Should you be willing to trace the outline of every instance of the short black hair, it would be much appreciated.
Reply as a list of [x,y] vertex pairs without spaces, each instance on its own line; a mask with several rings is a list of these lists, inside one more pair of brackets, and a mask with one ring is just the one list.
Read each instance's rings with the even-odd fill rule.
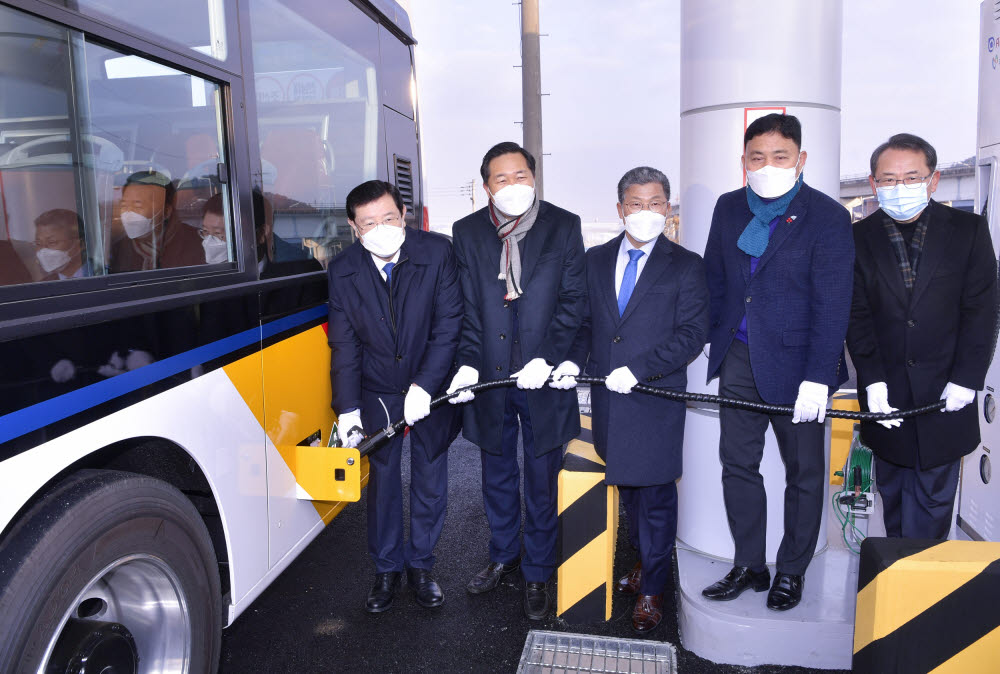
[[932,173],[936,170],[937,160],[936,150],[925,140],[913,134],[907,133],[899,133],[894,135],[887,141],[878,146],[872,154],[870,160],[870,167],[871,175],[875,176],[879,158],[883,152],[889,149],[917,151],[923,152],[928,167]]
[[505,154],[518,153],[522,155],[525,159],[529,169],[534,177],[536,163],[535,158],[526,150],[518,144],[514,142],[507,141],[496,144],[488,150],[483,159],[480,170],[481,176],[484,183],[488,183],[489,173],[489,165],[492,160]]
[[164,206],[172,206],[176,189],[174,183],[163,173],[151,169],[142,171],[136,172],[128,176],[122,188],[122,195],[129,185],[154,185],[163,188],[165,191]]
[[404,209],[404,203],[401,195],[397,187],[388,182],[380,180],[371,180],[357,186],[351,190],[346,199],[346,209],[349,220],[354,221],[357,207],[373,202],[388,194],[392,197],[401,215]]
[[215,215],[220,217],[224,217],[224,203],[223,194],[219,192],[207,199],[204,206],[202,217],[210,214]]
[[747,128],[744,135],[744,147],[755,137],[775,132],[785,138],[793,141],[797,148],[801,148],[801,124],[796,116],[777,113],[772,113],[759,118],[752,122]]
[[48,210],[40,214],[34,221],[35,227],[48,226],[53,226],[62,228],[71,231],[79,237],[84,231],[83,221],[77,212],[69,209],[56,208]]

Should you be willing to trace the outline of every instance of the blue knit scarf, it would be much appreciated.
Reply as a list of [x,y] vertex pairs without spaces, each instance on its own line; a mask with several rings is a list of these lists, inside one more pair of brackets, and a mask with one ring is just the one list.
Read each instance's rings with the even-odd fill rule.
[[770,222],[785,212],[788,206],[799,190],[803,182],[803,176],[801,172],[795,184],[786,194],[772,201],[765,201],[754,192],[748,185],[746,189],[748,205],[754,216],[740,236],[737,243],[739,249],[754,257],[760,258],[765,251],[769,241],[770,233]]

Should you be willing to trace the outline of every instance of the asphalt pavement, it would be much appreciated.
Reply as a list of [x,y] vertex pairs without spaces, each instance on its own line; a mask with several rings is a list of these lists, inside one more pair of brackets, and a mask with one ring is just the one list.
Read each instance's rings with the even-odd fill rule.
[[[223,635],[220,671],[225,673],[428,672],[515,673],[529,629],[540,629],[637,639],[629,624],[634,600],[616,595],[610,622],[575,626],[553,617],[539,622],[528,621],[522,610],[523,585],[519,574],[510,574],[495,591],[474,597],[463,589],[472,575],[488,562],[488,527],[482,505],[480,450],[460,436],[449,450],[449,486],[447,519],[437,550],[435,574],[445,593],[445,603],[437,609],[420,608],[404,585],[389,612],[372,615],[364,610],[365,599],[374,575],[374,566],[366,552],[365,501],[347,507]],[[752,668],[713,664],[683,649],[678,635],[676,597],[669,596],[662,625],[649,637],[676,645],[680,674],[797,674],[831,671],[795,667],[761,666]],[[615,563],[617,575],[623,575],[636,563],[636,553],[629,547],[622,517]],[[408,493],[409,441],[403,449],[404,496]]]

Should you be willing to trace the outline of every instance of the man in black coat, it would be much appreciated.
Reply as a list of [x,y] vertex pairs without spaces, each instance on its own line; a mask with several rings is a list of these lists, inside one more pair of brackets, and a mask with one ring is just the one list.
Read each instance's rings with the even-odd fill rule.
[[[706,341],[709,318],[709,295],[702,258],[667,239],[663,232],[669,207],[669,182],[663,173],[647,166],[627,171],[618,184],[618,212],[626,232],[607,243],[589,250],[586,256],[589,308],[574,344],[571,360],[586,367],[587,375],[606,376],[606,385],[594,387],[591,393],[594,446],[606,463],[606,482],[617,486],[627,514],[630,541],[639,553],[639,564],[615,586],[619,592],[638,595],[632,614],[632,628],[639,633],[651,632],[661,622],[663,593],[671,577],[671,558],[677,530],[677,481],[681,476],[686,404],[640,394],[628,395],[637,383],[680,391],[686,389],[686,365],[700,353]],[[552,382],[556,388],[571,376]]]
[[441,392],[453,362],[461,328],[462,304],[461,291],[451,245],[443,236],[404,227],[405,207],[397,187],[375,179],[352,189],[346,200],[347,217],[359,240],[333,259],[329,266],[329,340],[331,348],[332,408],[337,412],[340,446],[357,447],[364,430],[372,432],[403,416],[411,429],[410,540],[404,547],[400,466],[403,435],[399,434],[369,455],[371,472],[367,492],[368,548],[376,566],[376,578],[365,607],[372,613],[390,609],[404,567],[418,603],[428,608],[442,605],[443,593],[431,574],[434,561],[433,550],[443,528],[447,497],[447,448],[450,442],[451,407],[429,414],[431,397]]
[[[448,392],[482,381],[517,377],[517,388],[496,389],[475,395],[468,391],[451,402],[471,402],[464,411],[464,436],[481,448],[484,504],[491,531],[490,563],[466,587],[473,595],[489,591],[520,564],[526,584],[524,609],[530,619],[543,619],[549,610],[548,581],[556,565],[557,511],[557,477],[564,445],[578,434],[580,425],[576,391],[558,390],[543,386],[555,365],[560,374],[575,366],[564,363],[581,321],[585,302],[584,251],[579,217],[540,199],[534,193],[534,158],[515,143],[501,143],[487,151],[480,170],[490,200],[488,206],[455,223],[452,234],[466,306],[457,360],[459,367]],[[525,492],[524,561],[520,562],[521,515],[516,437],[520,426],[523,447]]]
[[947,399],[945,410],[905,421],[861,422],[862,441],[875,452],[875,480],[882,500],[887,536],[944,539],[949,533],[962,456],[973,451],[980,441],[975,391],[981,389],[990,362],[996,316],[997,285],[996,262],[987,223],[984,217],[954,209],[929,199],[939,181],[934,147],[912,134],[897,134],[877,148],[871,158],[871,186],[882,208],[854,226],[856,253],[854,292],[847,342],[858,376],[859,401],[870,411],[885,413]]

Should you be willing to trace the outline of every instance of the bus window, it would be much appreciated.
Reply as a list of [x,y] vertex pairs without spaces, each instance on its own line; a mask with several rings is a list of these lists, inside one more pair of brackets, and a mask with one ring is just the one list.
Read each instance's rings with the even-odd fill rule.
[[225,63],[229,54],[226,29],[225,0],[170,0],[166,2],[135,2],[131,0],[49,0],[73,10],[111,23],[117,26],[137,28],[153,37],[167,40]]
[[[122,272],[181,267],[233,261],[232,226],[227,192],[218,177],[224,169],[220,87],[215,83],[88,41],[79,33],[0,5],[0,49],[5,56],[0,71],[0,179],[0,279],[0,285],[54,281]],[[220,195],[222,230],[207,236],[204,223],[206,206],[214,195]]]
[[[252,0],[250,5],[263,193],[273,217],[272,243],[269,252],[277,263],[310,258],[324,264],[352,241],[344,206],[347,193],[355,186],[378,175],[379,147],[379,91],[377,81],[378,25],[347,0],[299,0],[292,2]],[[286,273],[295,273],[291,265]]]

